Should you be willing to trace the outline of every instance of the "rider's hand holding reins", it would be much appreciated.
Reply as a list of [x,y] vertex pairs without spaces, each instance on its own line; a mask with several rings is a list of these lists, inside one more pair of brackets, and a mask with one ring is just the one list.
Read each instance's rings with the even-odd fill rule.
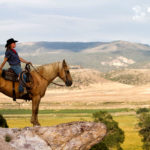
[[32,62],[28,62],[25,64],[31,64],[32,66]]

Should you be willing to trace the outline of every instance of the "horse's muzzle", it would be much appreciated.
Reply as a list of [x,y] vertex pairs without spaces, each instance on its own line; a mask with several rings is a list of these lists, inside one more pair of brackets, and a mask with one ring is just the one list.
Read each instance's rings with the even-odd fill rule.
[[72,81],[68,80],[65,82],[66,86],[71,86],[72,85]]

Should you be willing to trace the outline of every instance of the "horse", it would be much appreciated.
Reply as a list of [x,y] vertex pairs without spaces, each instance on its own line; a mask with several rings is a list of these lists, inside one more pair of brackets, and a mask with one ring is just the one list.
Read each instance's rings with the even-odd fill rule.
[[[32,70],[30,73],[32,77],[33,82],[32,83],[32,87],[30,91],[31,95],[32,107],[32,112],[31,121],[30,121],[33,125],[34,126],[40,126],[40,124],[38,120],[38,115],[39,105],[42,97],[44,97],[46,90],[49,84],[57,77],[61,78],[67,87],[72,85],[72,78],[69,70],[69,66],[67,64],[65,60],[61,61],[63,62],[58,62],[42,65],[38,67],[36,67],[36,70]],[[1,75],[2,74],[2,70],[0,70],[0,92],[10,97],[13,97],[12,86],[12,81],[5,80]],[[15,82],[15,86],[16,96],[17,99],[21,99],[21,97],[18,89],[19,83],[20,82]]]

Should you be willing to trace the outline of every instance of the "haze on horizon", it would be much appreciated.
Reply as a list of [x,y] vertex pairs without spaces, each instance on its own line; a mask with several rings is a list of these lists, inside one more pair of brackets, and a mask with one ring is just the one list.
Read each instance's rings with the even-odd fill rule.
[[79,41],[81,42],[98,41],[106,42],[118,40],[123,40],[133,42],[143,43],[150,44],[149,34],[150,34],[149,28],[150,24],[150,2],[138,0],[128,0],[124,1],[114,0],[108,1],[110,0],[60,0],[29,0],[31,1],[23,0],[0,0],[0,34],[1,32],[0,44],[5,44],[6,40],[12,37],[16,39],[20,42],[52,41]]

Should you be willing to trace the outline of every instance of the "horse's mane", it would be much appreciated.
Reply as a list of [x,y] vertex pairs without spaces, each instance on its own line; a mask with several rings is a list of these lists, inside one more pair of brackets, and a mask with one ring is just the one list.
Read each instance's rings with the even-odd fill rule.
[[[35,67],[38,72],[41,73],[45,71],[43,70],[49,70],[49,71],[53,69],[53,71],[55,67],[56,69],[56,66],[61,65],[59,64],[63,62],[52,62],[54,63],[40,65],[40,66]],[[34,69],[31,71],[36,71]]]

